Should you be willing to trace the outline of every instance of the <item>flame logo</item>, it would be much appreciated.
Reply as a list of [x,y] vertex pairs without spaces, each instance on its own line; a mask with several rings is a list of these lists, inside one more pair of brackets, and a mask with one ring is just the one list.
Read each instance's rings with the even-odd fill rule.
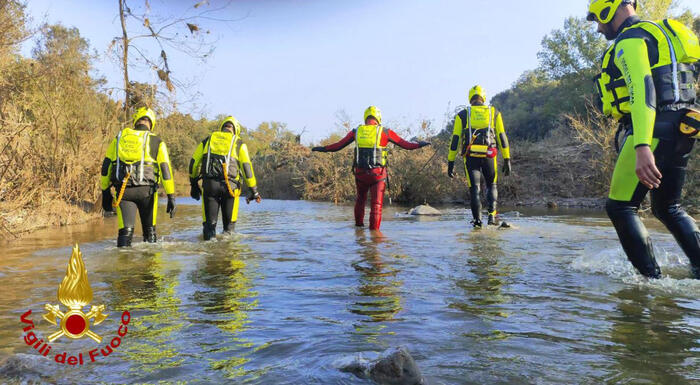
[[[88,313],[84,313],[81,309],[92,301],[93,294],[87,278],[87,271],[77,243],[73,248],[71,257],[66,271],[66,275],[59,286],[57,296],[59,301],[70,309],[64,314],[58,305],[47,304],[43,307],[49,312],[42,317],[51,324],[59,326],[60,330],[52,334],[48,338],[51,343],[62,336],[76,339],[87,336],[99,343],[102,338],[90,330],[90,319],[94,319],[92,324],[97,325],[104,321],[108,315],[103,313],[105,305],[92,306]],[[61,320],[59,325],[57,319]]]
[[80,309],[92,301],[93,294],[87,278],[87,272],[81,253],[77,244],[73,248],[71,257],[66,271],[66,275],[62,281],[58,289],[58,300],[63,304],[71,309]]

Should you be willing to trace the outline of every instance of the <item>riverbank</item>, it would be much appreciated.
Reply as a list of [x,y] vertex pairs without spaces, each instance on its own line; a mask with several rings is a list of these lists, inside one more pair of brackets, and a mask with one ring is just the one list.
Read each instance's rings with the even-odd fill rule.
[[26,235],[34,231],[45,228],[66,226],[82,224],[100,219],[102,215],[101,211],[93,205],[86,202],[78,204],[73,204],[60,201],[38,204],[34,207],[30,208],[8,208],[7,205],[0,205],[0,236],[1,234],[0,244],[20,240]]

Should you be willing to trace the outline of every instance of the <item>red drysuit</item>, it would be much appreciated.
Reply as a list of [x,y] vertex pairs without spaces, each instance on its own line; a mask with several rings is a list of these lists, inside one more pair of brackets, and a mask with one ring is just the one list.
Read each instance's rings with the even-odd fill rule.
[[[386,167],[379,167],[371,169],[360,168],[354,167],[357,193],[354,212],[356,226],[364,226],[364,211],[368,189],[371,194],[370,225],[370,230],[379,230],[381,223],[383,196],[386,185],[387,174]],[[393,131],[385,128],[382,132],[380,142],[382,146],[386,146],[390,142],[404,149],[411,150],[422,147],[419,143],[410,142],[403,139]],[[324,151],[329,152],[333,152],[338,151],[355,141],[355,130],[352,130],[342,139],[338,142],[323,147]]]

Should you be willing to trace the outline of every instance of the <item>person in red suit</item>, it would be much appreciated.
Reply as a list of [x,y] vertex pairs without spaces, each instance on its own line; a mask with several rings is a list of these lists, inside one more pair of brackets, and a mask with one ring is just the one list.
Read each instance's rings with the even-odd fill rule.
[[364,124],[352,130],[340,141],[326,146],[314,147],[311,151],[326,152],[336,152],[355,142],[353,169],[355,176],[357,194],[354,211],[355,223],[359,228],[364,226],[364,211],[368,190],[371,194],[370,230],[379,230],[381,223],[383,196],[386,185],[387,173],[386,167],[387,163],[387,147],[390,142],[404,149],[414,150],[431,144],[425,141],[413,142],[406,141],[392,130],[381,126],[381,112],[376,106],[370,106],[364,112]]

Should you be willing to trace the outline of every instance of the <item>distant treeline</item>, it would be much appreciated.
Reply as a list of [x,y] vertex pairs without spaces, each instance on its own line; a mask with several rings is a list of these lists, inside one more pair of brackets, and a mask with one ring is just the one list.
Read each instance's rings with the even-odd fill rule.
[[[105,148],[120,128],[128,124],[123,101],[116,100],[124,91],[107,88],[105,80],[98,76],[94,64],[97,55],[77,29],[49,24],[32,31],[22,1],[0,0],[0,232],[17,233],[37,226],[69,223],[83,218],[76,210],[98,212],[95,204],[99,196],[98,177]],[[510,89],[494,96],[492,102],[503,114],[512,147],[514,176],[499,179],[500,195],[507,201],[590,196],[604,196],[615,155],[611,145],[613,129],[611,123],[588,107],[594,98],[591,78],[598,70],[598,59],[607,44],[583,18],[568,18],[563,28],[543,37],[539,68],[524,73]],[[266,122],[255,128],[244,128],[243,136],[249,147],[262,194],[270,198],[307,199],[341,202],[354,198],[354,180],[351,174],[352,146],[335,154],[312,153],[301,142],[299,132],[279,122]],[[445,178],[447,149],[452,123],[448,119],[444,127],[433,127],[429,122],[418,122],[412,127],[391,127],[407,138],[416,137],[432,141],[433,146],[414,151],[391,149],[389,161],[390,178],[388,195],[395,201],[411,203],[456,201],[468,199],[464,181]],[[133,83],[129,106],[150,105],[160,116],[155,130],[167,143],[182,195],[186,194],[186,168],[197,143],[218,127],[220,117],[194,119],[190,114],[156,102],[156,85]],[[656,18],[667,14],[674,0],[650,0],[643,3],[642,14]],[[339,130],[319,142],[325,144],[339,139],[351,126],[350,122],[339,122]],[[700,32],[700,18],[686,11],[679,18]],[[33,37],[36,42],[29,58],[20,54],[20,44]],[[700,182],[692,172],[688,182],[689,196],[698,196]]]

